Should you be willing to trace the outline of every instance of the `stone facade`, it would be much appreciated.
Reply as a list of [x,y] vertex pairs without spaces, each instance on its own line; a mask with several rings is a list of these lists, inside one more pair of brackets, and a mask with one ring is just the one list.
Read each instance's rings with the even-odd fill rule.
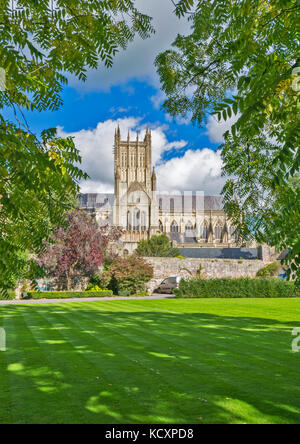
[[95,216],[99,224],[113,224],[122,228],[124,232],[121,250],[125,256],[134,252],[140,239],[147,239],[158,232],[164,232],[169,236],[175,246],[193,248],[233,248],[237,247],[235,228],[227,217],[223,209],[222,198],[218,196],[205,196],[203,192],[163,193],[157,191],[157,180],[155,171],[152,167],[152,142],[151,131],[147,130],[144,138],[141,140],[138,133],[135,140],[131,141],[129,133],[126,141],[121,139],[120,129],[118,128],[115,134],[114,147],[114,166],[115,188],[114,194],[95,194],[81,195],[79,199],[80,205]]
[[154,268],[154,277],[147,285],[150,292],[153,292],[162,281],[166,278],[174,276],[179,276],[187,278],[196,277],[196,274],[200,267],[202,267],[202,276],[207,279],[216,278],[232,278],[247,277],[254,278],[259,270],[266,265],[266,262],[259,260],[241,260],[219,259],[189,259],[167,258],[143,258]]

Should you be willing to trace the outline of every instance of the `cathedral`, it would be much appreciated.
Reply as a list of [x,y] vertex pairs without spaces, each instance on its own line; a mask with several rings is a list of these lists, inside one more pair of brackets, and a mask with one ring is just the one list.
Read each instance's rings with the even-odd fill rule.
[[124,255],[132,254],[140,240],[147,239],[160,232],[168,235],[174,246],[184,249],[229,249],[237,247],[236,230],[227,218],[223,208],[221,196],[206,196],[202,191],[186,192],[162,192],[157,190],[157,179],[155,170],[152,166],[152,148],[151,131],[147,129],[145,137],[141,141],[138,132],[135,140],[131,140],[129,133],[126,141],[122,140],[119,126],[115,132],[114,149],[114,194],[82,194],[79,198],[80,206],[95,216],[97,221],[101,225],[113,224],[122,228],[124,233],[120,242],[120,253]]

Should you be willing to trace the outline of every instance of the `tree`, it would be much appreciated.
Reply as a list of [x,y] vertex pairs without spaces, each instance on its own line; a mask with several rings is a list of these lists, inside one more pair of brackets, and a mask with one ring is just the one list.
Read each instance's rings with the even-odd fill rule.
[[273,162],[277,147],[261,137],[252,140],[252,145],[247,140],[242,141],[228,136],[226,142],[222,147],[222,157],[225,164],[223,174],[230,177],[223,190],[223,194],[225,202],[225,209],[228,215],[232,220],[242,238],[248,240],[256,239],[260,242],[265,242],[270,245],[276,247],[278,251],[287,250],[287,254],[284,259],[288,276],[295,278],[300,281],[299,257],[300,251],[300,213],[298,207],[300,196],[300,178],[297,174],[283,185],[273,186]]
[[[274,199],[279,189],[289,188],[288,181],[294,177],[300,166],[299,97],[300,86],[299,77],[300,70],[299,39],[300,5],[298,0],[276,0],[272,1],[258,0],[232,0],[212,1],[180,0],[175,7],[177,15],[191,14],[192,32],[189,36],[178,36],[171,49],[157,56],[156,64],[167,99],[163,106],[172,116],[189,116],[194,123],[202,126],[210,112],[220,120],[233,119],[232,129],[226,133],[226,140],[223,146],[225,163],[224,174],[230,172],[238,178],[233,188],[231,177],[224,191],[226,207],[231,209],[231,215],[248,223],[248,231],[264,241],[271,239],[267,233],[268,213],[259,211],[265,200]],[[290,193],[288,206],[281,207],[282,218],[276,217],[272,229],[281,236],[272,238],[278,248],[290,248],[290,261],[300,266],[299,250],[295,243],[289,244],[291,233],[286,232],[288,215],[292,211],[295,215],[300,213],[300,200],[295,193]],[[247,163],[248,170],[254,168],[258,176],[256,181],[253,175],[248,176],[239,162],[247,157],[249,146],[253,148],[252,164]],[[243,211],[244,203],[252,199],[252,214]],[[267,140],[272,146],[271,161],[265,153]],[[267,183],[263,193],[259,194],[265,172]],[[256,191],[256,195],[244,194],[247,188]],[[299,236],[295,225],[293,237]],[[263,162],[267,160],[268,170]],[[254,196],[257,200],[254,205]]]
[[51,239],[51,243],[45,244],[45,250],[36,260],[39,265],[44,268],[48,276],[55,278],[60,288],[64,289],[71,290],[74,283],[74,278],[92,277],[103,263],[105,255],[105,251],[109,242],[118,240],[122,233],[118,228],[106,227],[99,227],[96,221],[88,214],[81,210],[71,210],[67,215],[67,220],[64,226],[57,227]]
[[88,69],[94,69],[102,62],[107,68],[112,65],[114,56],[120,48],[125,48],[137,33],[144,39],[152,33],[151,19],[138,11],[133,0],[96,0],[89,2],[82,0],[62,0],[56,2],[24,0],[17,2],[6,0],[0,0],[0,61],[0,193],[1,197],[0,222],[0,288],[7,288],[9,284],[9,276],[15,265],[19,251],[33,250],[37,253],[45,238],[49,237],[53,225],[60,223],[64,212],[73,207],[78,191],[78,182],[87,177],[77,166],[81,161],[79,154],[71,138],[64,139],[56,137],[56,129],[48,129],[37,135],[32,132],[23,111],[33,111],[58,110],[62,104],[61,93],[69,74],[85,81]]
[[102,283],[105,282],[105,286],[110,289],[113,290],[114,294],[128,296],[145,291],[145,285],[153,276],[153,270],[152,266],[146,263],[142,258],[132,256],[127,258],[116,257],[99,276],[99,281],[100,285],[104,286]]
[[150,257],[175,257],[180,256],[180,252],[178,248],[172,247],[171,241],[165,233],[160,235],[156,235],[147,240],[141,240],[138,244],[138,246],[135,253],[139,256]]

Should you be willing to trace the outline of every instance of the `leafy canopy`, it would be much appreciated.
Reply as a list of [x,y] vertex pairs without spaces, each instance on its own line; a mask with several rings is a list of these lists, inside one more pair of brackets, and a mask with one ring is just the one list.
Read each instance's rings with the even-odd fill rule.
[[62,104],[61,94],[63,86],[67,83],[67,75],[73,75],[84,82],[88,69],[96,69],[99,63],[107,67],[112,65],[114,56],[120,48],[125,48],[137,33],[143,38],[148,37],[153,31],[151,19],[138,11],[133,0],[94,0],[90,2],[83,0],[60,0],[56,2],[28,0],[20,0],[16,2],[8,0],[0,0],[0,166],[0,288],[9,288],[11,271],[15,269],[20,251],[38,251],[45,238],[49,237],[53,225],[60,223],[64,212],[75,205],[79,181],[87,177],[78,166],[82,160],[71,138],[63,139],[57,137],[55,129],[46,129],[40,134],[33,134],[25,116],[26,110],[35,111],[58,110]]
[[56,279],[57,283],[61,289],[71,290],[74,284],[76,277],[80,280],[84,277],[92,277],[103,263],[105,255],[105,251],[109,243],[118,240],[121,235],[121,231],[117,228],[107,227],[99,227],[96,221],[87,213],[81,210],[71,210],[67,215],[66,225],[57,227],[51,239],[51,243],[47,243],[44,250],[37,259],[37,263],[46,271],[47,275]]
[[[224,174],[231,176],[224,190],[225,208],[243,233],[254,236],[275,246],[289,249],[289,262],[294,272],[300,267],[299,225],[300,203],[299,194],[289,186],[289,181],[300,169],[300,133],[299,128],[300,106],[300,53],[299,49],[300,33],[300,0],[229,0],[211,1],[181,0],[177,3],[176,12],[179,17],[189,13],[192,26],[191,35],[177,37],[172,48],[157,56],[156,64],[167,99],[162,107],[173,116],[190,117],[192,121],[200,126],[204,124],[209,113],[213,114],[219,121],[232,119],[232,129],[225,134],[225,144],[221,147],[225,164]],[[280,214],[274,215],[274,201]],[[295,223],[293,228],[287,217]]]
[[138,246],[135,252],[138,256],[151,257],[176,257],[180,255],[179,249],[172,247],[171,241],[165,233],[160,235],[156,235],[147,240],[141,240],[138,244]]

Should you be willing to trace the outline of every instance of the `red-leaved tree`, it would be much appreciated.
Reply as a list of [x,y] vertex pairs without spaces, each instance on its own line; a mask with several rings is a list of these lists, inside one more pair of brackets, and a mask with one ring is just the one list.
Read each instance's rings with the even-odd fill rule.
[[103,227],[99,227],[96,221],[88,214],[81,210],[71,210],[66,215],[66,221],[65,225],[57,228],[52,237],[51,242],[46,244],[44,251],[36,260],[39,265],[44,269],[49,277],[54,277],[61,289],[71,290],[76,276],[81,279],[84,277],[91,277],[98,271],[104,260],[106,250],[110,242],[117,241],[123,232],[118,228],[109,226]]

